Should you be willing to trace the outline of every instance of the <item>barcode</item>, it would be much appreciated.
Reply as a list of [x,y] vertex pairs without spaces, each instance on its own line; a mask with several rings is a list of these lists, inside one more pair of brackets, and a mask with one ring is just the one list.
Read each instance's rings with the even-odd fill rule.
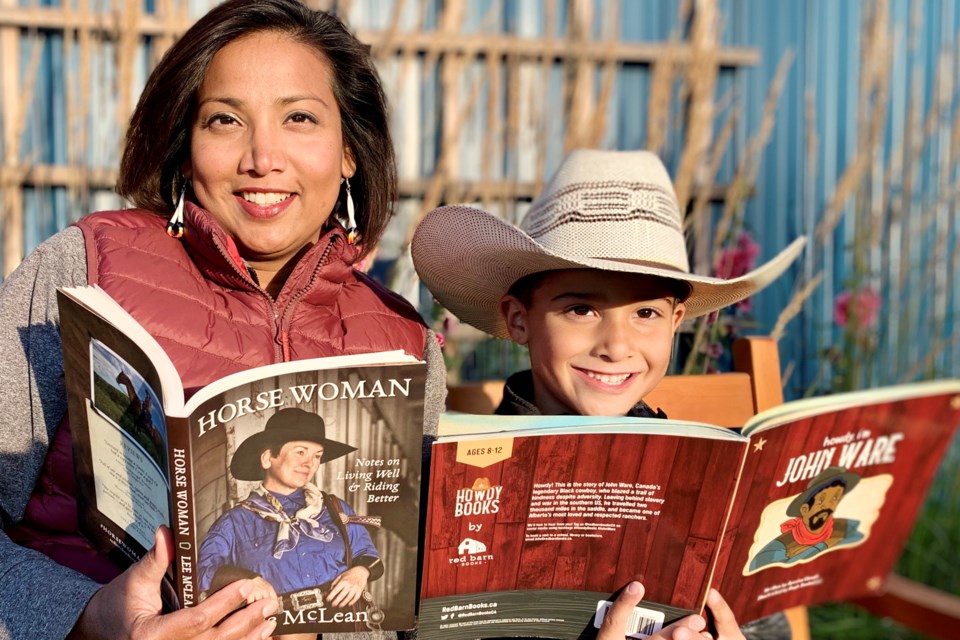
[[[664,622],[665,616],[662,612],[637,606],[632,613],[627,625],[627,637],[645,639],[661,630]],[[597,605],[597,610],[594,620],[594,626],[599,629],[602,624],[606,612],[612,604],[612,601],[600,600]]]

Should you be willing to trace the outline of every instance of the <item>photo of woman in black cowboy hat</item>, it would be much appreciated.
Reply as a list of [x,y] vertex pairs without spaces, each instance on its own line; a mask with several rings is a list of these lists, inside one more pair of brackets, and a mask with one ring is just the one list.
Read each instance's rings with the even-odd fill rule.
[[383,564],[366,526],[379,524],[377,518],[357,516],[346,501],[320,490],[314,482],[322,464],[353,453],[357,448],[328,437],[323,417],[299,408],[283,408],[269,417],[263,430],[241,441],[230,463],[230,474],[238,480],[259,482],[246,498],[221,515],[207,532],[199,549],[198,585],[204,595],[240,578],[253,578],[257,590],[252,599],[276,598],[280,601],[279,624],[286,620],[289,624],[378,622],[382,614],[372,604],[366,585],[383,575]]

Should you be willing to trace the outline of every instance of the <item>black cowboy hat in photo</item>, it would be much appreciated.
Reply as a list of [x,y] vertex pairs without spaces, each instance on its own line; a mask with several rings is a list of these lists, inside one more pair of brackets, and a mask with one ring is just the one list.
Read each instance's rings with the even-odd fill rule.
[[269,418],[263,430],[245,439],[239,446],[230,464],[230,472],[237,480],[262,481],[264,472],[260,462],[260,457],[263,451],[294,441],[307,441],[321,444],[324,448],[320,463],[325,463],[348,454],[357,448],[326,437],[324,420],[318,415],[298,408],[285,408],[278,411]]
[[805,491],[795,497],[786,510],[787,515],[795,517],[801,516],[800,508],[815,495],[836,481],[841,480],[845,486],[844,495],[850,492],[860,480],[860,475],[849,472],[843,467],[829,467],[810,480]]
[[690,292],[685,301],[687,318],[703,315],[743,300],[770,284],[787,269],[801,251],[806,238],[798,238],[770,261],[746,275],[730,280],[690,274],[681,212],[666,168],[654,153],[642,151],[575,150],[567,156],[542,194],[533,203],[518,228],[483,210],[463,205],[441,206],[427,214],[416,230],[410,248],[417,273],[439,303],[463,321],[499,338],[509,337],[499,311],[499,301],[514,283],[526,276],[549,270],[586,268],[654,275],[686,284]]

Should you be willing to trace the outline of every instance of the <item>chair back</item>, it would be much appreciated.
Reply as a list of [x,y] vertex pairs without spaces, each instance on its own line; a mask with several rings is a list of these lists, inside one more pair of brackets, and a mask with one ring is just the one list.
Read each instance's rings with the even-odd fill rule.
[[[645,399],[652,408],[661,408],[671,418],[675,419],[710,423],[728,427],[738,427],[759,411],[782,403],[783,397],[780,382],[780,365],[776,342],[768,338],[752,337],[739,340],[734,344],[735,372],[718,374],[666,376]],[[447,409],[476,414],[491,414],[502,399],[503,380],[494,380],[453,385],[448,388]]]

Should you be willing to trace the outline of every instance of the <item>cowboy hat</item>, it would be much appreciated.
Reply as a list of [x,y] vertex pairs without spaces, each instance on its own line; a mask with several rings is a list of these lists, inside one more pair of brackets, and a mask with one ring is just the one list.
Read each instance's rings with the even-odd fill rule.
[[460,319],[492,335],[503,338],[509,337],[499,310],[499,300],[521,278],[539,272],[562,269],[590,268],[652,275],[687,284],[690,292],[685,301],[687,318],[703,315],[740,301],[767,286],[786,270],[802,249],[805,239],[800,237],[769,262],[744,276],[729,280],[690,274],[681,213],[667,170],[655,154],[645,151],[575,150],[568,155],[543,193],[533,203],[518,228],[483,210],[461,205],[440,206],[427,214],[416,229],[410,248],[416,270],[437,301]]
[[860,480],[860,475],[849,472],[843,467],[829,467],[808,482],[806,490],[796,496],[787,508],[786,512],[788,516],[801,517],[800,507],[814,496],[837,480],[841,480],[845,488],[844,495],[850,492]]
[[237,480],[262,480],[264,471],[260,463],[260,457],[263,451],[270,449],[276,455],[282,445],[292,441],[307,441],[321,444],[324,448],[320,462],[325,463],[357,450],[352,446],[325,437],[325,422],[319,415],[296,408],[285,408],[278,411],[269,418],[263,430],[245,439],[239,446],[230,464],[230,472]]

